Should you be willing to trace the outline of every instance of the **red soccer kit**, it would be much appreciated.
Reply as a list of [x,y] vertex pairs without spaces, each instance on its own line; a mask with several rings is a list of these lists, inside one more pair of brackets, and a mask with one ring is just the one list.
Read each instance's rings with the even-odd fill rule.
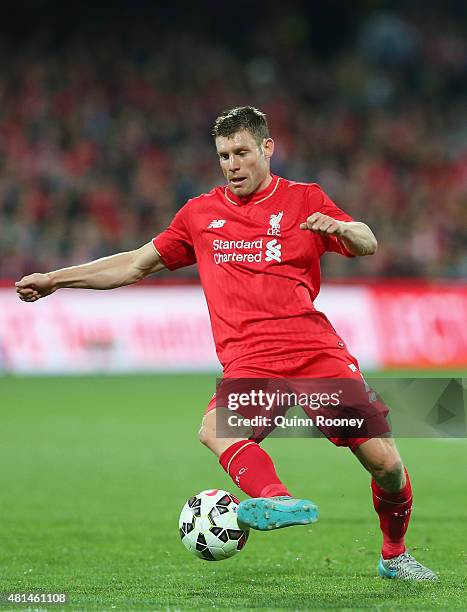
[[172,270],[198,262],[200,277],[208,306],[216,350],[226,378],[266,377],[339,378],[359,376],[357,362],[347,351],[344,344],[324,314],[315,309],[314,301],[320,290],[320,257],[329,250],[346,256],[352,256],[336,237],[322,236],[298,227],[313,213],[320,212],[341,221],[352,221],[351,217],[336,206],[317,184],[298,183],[273,175],[269,186],[264,190],[243,198],[236,196],[225,186],[217,186],[208,193],[192,199],[177,213],[168,229],[154,238],[152,242],[168,269]]
[[313,303],[320,290],[320,256],[327,251],[350,255],[336,237],[324,237],[299,227],[313,212],[321,212],[341,221],[352,221],[351,217],[338,208],[316,184],[297,183],[273,175],[270,185],[263,191],[244,198],[237,197],[226,187],[217,187],[208,193],[192,199],[178,212],[168,229],[154,238],[153,243],[168,269],[172,270],[198,262],[199,272],[209,311],[216,350],[226,375],[235,370],[265,365],[278,360],[309,355],[310,351],[321,351],[342,347],[342,342],[324,314],[316,310]]

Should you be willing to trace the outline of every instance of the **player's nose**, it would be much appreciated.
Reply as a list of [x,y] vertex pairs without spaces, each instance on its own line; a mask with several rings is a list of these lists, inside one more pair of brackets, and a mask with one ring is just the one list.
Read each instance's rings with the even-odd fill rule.
[[230,171],[235,171],[239,169],[239,162],[237,157],[233,155],[232,154],[229,158],[229,166],[228,166]]

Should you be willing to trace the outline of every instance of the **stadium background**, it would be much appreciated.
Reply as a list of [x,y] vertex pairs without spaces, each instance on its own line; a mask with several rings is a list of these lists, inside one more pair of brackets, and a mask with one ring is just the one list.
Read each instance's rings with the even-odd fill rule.
[[[205,567],[188,557],[177,541],[176,516],[186,497],[206,487],[234,487],[196,440],[197,427],[218,372],[203,298],[194,267],[130,288],[104,293],[65,291],[32,306],[17,301],[12,283],[24,274],[70,265],[141,245],[165,227],[187,198],[205,191],[222,180],[209,132],[214,118],[225,107],[250,103],[266,111],[277,148],[273,170],[292,179],[318,182],[350,214],[369,223],[380,241],[377,256],[350,261],[329,254],[322,262],[325,282],[319,302],[370,375],[462,376],[467,369],[467,79],[467,12],[464,2],[294,2],[279,7],[239,1],[235,6],[198,5],[196,12],[177,1],[161,7],[145,1],[69,6],[49,0],[2,3],[6,16],[0,23],[0,360],[0,413],[2,426],[0,504],[2,541],[0,590],[47,587],[68,591],[76,608],[238,607],[280,608],[425,606],[455,608],[459,590],[465,517],[465,444],[430,440],[399,442],[415,480],[416,505],[411,539],[427,563],[444,573],[444,584],[436,591],[388,587],[372,580],[379,537],[370,505],[365,477],[348,457],[320,440],[276,440],[267,442],[284,476],[298,492],[312,496],[322,508],[323,523],[304,539],[295,530],[254,537],[241,557],[228,566]],[[345,563],[346,554],[357,556],[350,569]],[[313,466],[327,466],[322,477]]]

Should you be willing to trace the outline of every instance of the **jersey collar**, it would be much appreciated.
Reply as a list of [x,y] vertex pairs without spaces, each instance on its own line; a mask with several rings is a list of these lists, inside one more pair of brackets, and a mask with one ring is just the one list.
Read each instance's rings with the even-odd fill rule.
[[271,174],[272,179],[268,186],[263,190],[255,192],[247,196],[241,197],[236,196],[226,185],[224,189],[224,196],[229,202],[237,206],[241,206],[249,204],[259,204],[273,195],[277,189],[280,179],[280,177]]

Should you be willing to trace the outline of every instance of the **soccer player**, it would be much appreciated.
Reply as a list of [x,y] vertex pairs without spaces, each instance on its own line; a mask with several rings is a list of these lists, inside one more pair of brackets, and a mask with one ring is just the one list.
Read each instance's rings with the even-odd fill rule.
[[[217,353],[223,367],[224,379],[261,378],[309,378],[332,379],[361,378],[358,364],[323,313],[317,311],[313,305],[320,288],[320,257],[329,250],[348,257],[373,255],[377,247],[376,240],[368,225],[354,220],[334,204],[318,185],[293,182],[270,173],[270,162],[274,150],[265,115],[257,109],[246,106],[225,111],[215,121],[213,134],[220,164],[227,183],[188,201],[176,215],[168,228],[147,244],[133,251],[120,253],[88,263],[43,274],[34,272],[15,283],[19,299],[31,303],[61,288],[109,289],[131,284],[165,268],[171,270],[197,263],[208,306]],[[217,455],[220,463],[238,487],[251,497],[240,504],[238,514],[242,521],[254,528],[263,530],[317,521],[317,508],[311,501],[294,498],[278,476],[271,458],[261,447],[253,435],[222,437],[216,432],[216,400],[214,396],[205,414],[200,431],[201,442]],[[411,481],[391,437],[329,437],[334,444],[347,446],[371,475],[372,501],[379,518],[383,541],[378,570],[381,577],[408,580],[437,580],[436,574],[416,561],[406,550],[404,539],[412,506]]]

